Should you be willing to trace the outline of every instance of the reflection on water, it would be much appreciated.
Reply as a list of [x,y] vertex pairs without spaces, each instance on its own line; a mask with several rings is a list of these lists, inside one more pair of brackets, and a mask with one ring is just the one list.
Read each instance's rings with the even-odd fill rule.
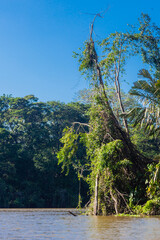
[[110,216],[106,217],[87,216],[79,215],[75,217],[64,211],[63,212],[52,210],[46,210],[42,210],[30,211],[27,210],[23,211],[8,211],[0,210],[0,239],[16,239],[14,240],[23,239],[37,240],[44,239],[70,239],[89,240],[94,239],[99,240],[103,239],[110,240],[160,240],[160,218],[156,217],[148,218],[149,217],[143,218],[119,217]]

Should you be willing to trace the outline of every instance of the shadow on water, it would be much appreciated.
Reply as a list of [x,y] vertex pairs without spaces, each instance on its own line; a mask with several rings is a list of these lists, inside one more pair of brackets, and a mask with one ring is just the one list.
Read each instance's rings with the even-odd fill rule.
[[[105,217],[99,216],[91,216],[79,215],[77,209],[8,209],[0,209],[0,239],[17,239],[15,240],[22,239],[38,240],[43,239],[70,239],[89,240],[94,239],[99,240],[103,239],[112,240],[160,240],[160,218],[156,217],[137,218],[133,217],[121,217],[109,216]],[[69,213],[68,210],[77,215],[76,217]]]

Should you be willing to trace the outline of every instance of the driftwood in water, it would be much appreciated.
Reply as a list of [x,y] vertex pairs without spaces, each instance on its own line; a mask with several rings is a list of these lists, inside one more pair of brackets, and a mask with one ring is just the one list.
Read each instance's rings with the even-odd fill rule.
[[77,216],[77,215],[70,211],[68,211],[71,215],[76,216]]

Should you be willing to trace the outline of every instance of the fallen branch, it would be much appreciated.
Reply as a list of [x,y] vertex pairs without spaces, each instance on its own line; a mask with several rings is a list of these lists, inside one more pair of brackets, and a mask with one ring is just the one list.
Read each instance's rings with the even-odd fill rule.
[[78,216],[70,211],[68,211],[71,215],[76,216]]

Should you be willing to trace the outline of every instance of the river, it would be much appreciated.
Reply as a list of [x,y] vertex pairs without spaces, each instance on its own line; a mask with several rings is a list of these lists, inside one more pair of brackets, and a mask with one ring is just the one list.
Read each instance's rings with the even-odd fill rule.
[[[68,210],[42,209],[0,209],[0,240],[14,239],[16,240],[23,239],[38,240],[47,239],[88,240],[99,240],[103,239],[110,240],[160,240],[160,217],[127,217],[105,216],[107,217],[99,216],[93,216],[77,215],[76,217],[70,214],[69,214]],[[70,211],[74,212],[73,210]]]

